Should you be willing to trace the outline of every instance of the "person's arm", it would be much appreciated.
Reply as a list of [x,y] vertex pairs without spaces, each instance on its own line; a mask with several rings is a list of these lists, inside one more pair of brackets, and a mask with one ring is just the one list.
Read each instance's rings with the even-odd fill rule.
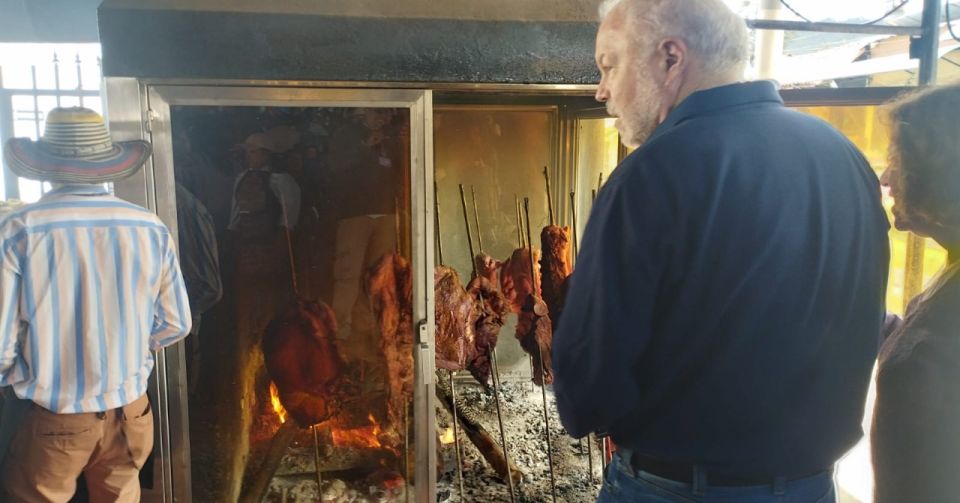
[[7,386],[11,384],[10,379],[18,353],[18,338],[21,331],[20,299],[22,283],[18,257],[16,255],[16,245],[5,240],[0,240],[0,245],[3,249],[0,261],[0,386]]
[[188,297],[178,260],[172,246],[172,241],[168,235],[162,251],[163,261],[161,268],[161,283],[155,303],[153,328],[150,339],[150,348],[155,351],[173,344],[184,338],[190,331],[192,323]]
[[562,316],[553,341],[554,388],[561,420],[567,431],[576,439],[594,431],[607,431],[624,416],[628,404],[635,403],[640,398],[640,384],[637,379],[637,365],[652,336],[652,322],[658,289],[669,246],[670,233],[676,214],[668,208],[669,198],[667,189],[649,174],[635,166],[622,166],[633,170],[611,180],[598,196],[586,229]]
[[287,173],[275,173],[270,178],[271,189],[284,207],[284,211],[283,226],[293,229],[296,226],[299,219],[301,193],[300,188],[295,179]]

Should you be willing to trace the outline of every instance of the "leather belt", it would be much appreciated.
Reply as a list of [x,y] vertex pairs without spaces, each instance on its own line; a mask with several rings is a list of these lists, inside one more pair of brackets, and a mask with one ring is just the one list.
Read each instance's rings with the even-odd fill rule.
[[[697,467],[692,463],[677,462],[664,460],[621,448],[620,454],[633,470],[646,472],[661,478],[688,484],[693,484],[695,471]],[[768,485],[775,484],[777,479],[789,481],[812,476],[826,470],[819,470],[810,473],[794,475],[777,476],[744,474],[740,475],[735,475],[706,471],[706,481],[709,486],[722,487],[739,487]]]

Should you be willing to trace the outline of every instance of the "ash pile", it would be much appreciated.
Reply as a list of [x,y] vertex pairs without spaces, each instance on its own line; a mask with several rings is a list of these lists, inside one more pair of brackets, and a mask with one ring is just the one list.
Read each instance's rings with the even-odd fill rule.
[[[500,402],[509,459],[522,473],[522,481],[514,485],[514,500],[521,503],[552,502],[550,464],[547,454],[547,432],[545,427],[543,400],[539,387],[523,382],[503,382],[500,387]],[[437,406],[437,422],[441,437],[438,447],[438,459],[440,474],[438,478],[437,503],[510,502],[510,486],[494,470],[462,430],[458,431],[463,471],[463,498],[460,494],[456,453],[452,436],[453,426],[452,416],[445,407]],[[597,445],[588,448],[588,440],[579,441],[568,436],[560,424],[553,393],[548,387],[547,398],[553,471],[557,502],[575,503],[595,501],[601,485],[601,455]],[[456,385],[458,412],[480,423],[499,441],[499,427],[494,396],[476,385],[465,384],[458,381]],[[590,476],[591,458],[592,453],[593,477]]]

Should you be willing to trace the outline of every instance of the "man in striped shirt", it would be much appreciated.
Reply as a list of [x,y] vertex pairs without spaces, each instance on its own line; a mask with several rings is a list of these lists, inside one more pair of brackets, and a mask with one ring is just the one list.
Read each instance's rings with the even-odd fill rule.
[[101,117],[90,110],[57,109],[48,114],[44,137],[37,142],[17,138],[6,144],[3,155],[17,175],[54,182],[55,189],[34,204],[9,214],[0,224],[0,386],[11,386],[17,398],[31,402],[10,444],[2,475],[7,501],[37,501],[66,502],[73,496],[78,476],[85,475],[92,501],[140,501],[139,470],[150,455],[153,442],[153,416],[145,390],[155,362],[153,353],[184,338],[190,330],[190,308],[171,233],[154,213],[110,195],[102,183],[133,174],[150,154],[146,142],[112,143]]

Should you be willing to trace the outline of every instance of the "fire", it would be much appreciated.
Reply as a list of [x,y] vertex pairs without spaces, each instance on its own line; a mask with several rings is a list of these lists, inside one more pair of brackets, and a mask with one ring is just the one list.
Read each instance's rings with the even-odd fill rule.
[[368,418],[371,424],[371,426],[352,429],[334,429],[331,431],[334,444],[339,447],[372,448],[381,448],[382,446],[379,437],[381,430],[380,426],[377,422],[372,414],[368,414]]
[[446,445],[454,443],[455,439],[453,428],[448,428],[441,434],[440,441],[443,445]]
[[281,403],[279,396],[278,390],[275,384],[271,381],[269,388],[271,404],[274,411],[277,415],[281,423],[285,423],[287,419],[287,412]]

